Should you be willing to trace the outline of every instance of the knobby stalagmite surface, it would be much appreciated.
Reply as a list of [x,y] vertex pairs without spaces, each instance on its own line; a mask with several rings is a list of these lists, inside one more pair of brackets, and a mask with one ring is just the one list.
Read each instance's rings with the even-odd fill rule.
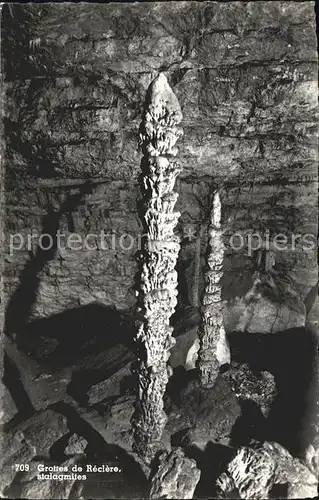
[[206,283],[201,314],[201,323],[198,331],[198,335],[200,340],[200,346],[198,358],[198,365],[200,373],[201,382],[204,387],[212,387],[215,383],[221,363],[229,362],[229,353],[223,321],[221,290],[220,280],[222,275],[222,271],[224,256],[224,247],[222,239],[221,220],[221,205],[220,196],[217,191],[214,195],[211,216],[211,221],[209,229],[209,244],[207,262],[207,269],[205,275],[205,281]]
[[137,337],[139,356],[138,376],[139,380],[139,396],[132,422],[134,430],[136,451],[147,461],[151,460],[159,447],[162,434],[166,421],[166,416],[163,407],[163,398],[170,373],[170,369],[167,364],[171,348],[174,344],[170,319],[177,303],[177,274],[175,267],[180,247],[179,239],[174,233],[174,229],[180,216],[179,212],[173,212],[178,195],[173,191],[176,178],[180,170],[174,159],[178,151],[174,145],[183,132],[176,125],[182,120],[182,113],[177,99],[170,87],[165,76],[161,74],[152,82],[147,94],[144,115],[140,130],[140,145],[143,153],[142,166],[142,174],[140,183],[143,200],[143,218],[144,230],[147,236],[142,251],[142,264],[138,302],[139,323]]

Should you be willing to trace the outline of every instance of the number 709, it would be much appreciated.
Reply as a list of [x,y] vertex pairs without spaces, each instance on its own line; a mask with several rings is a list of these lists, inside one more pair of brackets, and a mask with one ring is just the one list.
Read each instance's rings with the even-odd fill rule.
[[28,464],[15,464],[15,471],[29,471],[30,467]]

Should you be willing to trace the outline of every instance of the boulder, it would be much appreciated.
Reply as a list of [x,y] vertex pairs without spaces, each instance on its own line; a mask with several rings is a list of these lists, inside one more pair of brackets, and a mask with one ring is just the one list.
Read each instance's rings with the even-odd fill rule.
[[274,400],[277,393],[275,379],[273,375],[269,372],[265,371],[260,372],[259,376],[252,372],[252,371],[247,363],[240,363],[233,361],[231,364],[229,369],[223,375],[236,395],[239,401],[254,401],[260,409],[263,415],[267,417]]
[[97,403],[108,397],[120,395],[121,389],[121,383],[124,378],[131,375],[131,363],[127,363],[126,365],[121,368],[113,374],[108,378],[92,386],[87,393],[89,400],[89,405]]
[[72,369],[68,367],[58,371],[52,372],[47,371],[28,355],[18,349],[14,342],[8,340],[5,346],[5,350],[11,365],[14,365],[20,376],[21,382],[33,407],[37,410],[43,410],[49,406],[62,400],[67,396],[67,387],[72,378]]
[[[68,499],[76,480],[65,479],[65,480],[52,479],[38,480],[36,468],[35,466],[30,474],[26,474],[22,479],[20,492],[21,498],[34,500],[51,499]],[[71,475],[72,473],[71,467],[76,463],[76,458],[72,458],[58,465],[60,466],[68,468],[68,472],[64,472],[63,474]],[[72,496],[72,498],[81,498],[78,496]],[[59,473],[51,473],[54,474],[59,475]]]
[[16,427],[4,434],[2,441],[2,459],[0,463],[0,468],[1,472],[0,479],[0,490],[3,491],[5,487],[10,485],[16,474],[15,464],[28,464],[32,459],[38,455],[48,457],[51,446],[69,432],[67,424],[67,418],[51,409],[47,409],[37,413]]
[[317,496],[318,479],[310,470],[297,459],[292,457],[289,452],[277,443],[264,442],[262,445],[258,444],[254,448],[244,447],[239,448],[233,459],[228,464],[225,472],[222,473],[217,480],[217,485],[219,497],[224,498],[229,498],[233,497],[245,499],[290,498],[312,498]]
[[234,393],[226,381],[219,374],[215,386],[211,389],[203,388],[198,380],[193,379],[188,382],[187,386],[181,389],[178,395],[178,399],[172,405],[168,414],[168,421],[165,429],[172,434],[188,429],[196,430],[196,434],[202,446],[210,441],[221,441],[226,444],[228,443],[232,427],[241,413],[241,409]]
[[184,453],[181,448],[178,448],[170,453],[163,453],[159,458],[159,465],[157,470],[151,481],[150,499],[169,499],[173,498],[178,499],[189,499],[193,498],[194,492],[197,484],[200,478],[200,471],[197,469],[195,460],[185,457]]
[[1,382],[0,397],[1,402],[0,415],[0,425],[4,424],[10,421],[16,414],[18,410],[12,397],[10,392],[6,386],[2,383]]
[[95,431],[99,433],[106,443],[111,444],[115,444],[130,452],[132,449],[132,444],[133,440],[132,433],[131,418],[134,411],[134,404],[136,400],[136,396],[120,396],[113,402],[111,406],[107,405],[103,413],[102,408],[99,412],[92,408],[77,408],[79,416],[89,424]]
[[16,431],[1,435],[1,448],[0,465],[0,495],[5,494],[5,489],[10,486],[16,475],[15,464],[24,464],[29,463],[31,459],[37,455],[36,450],[34,446],[25,440],[23,432],[18,429],[14,430]]
[[69,429],[67,423],[67,417],[51,409],[47,409],[33,415],[31,418],[19,425],[19,429],[23,434],[24,440],[34,448],[36,455],[48,456],[52,445],[69,432]]

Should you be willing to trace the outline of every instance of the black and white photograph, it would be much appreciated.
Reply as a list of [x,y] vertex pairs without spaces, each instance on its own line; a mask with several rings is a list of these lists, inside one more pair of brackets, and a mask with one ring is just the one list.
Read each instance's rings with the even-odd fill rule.
[[0,497],[9,499],[134,500],[187,499],[242,499],[249,500],[318,498],[319,487],[319,349],[318,246],[318,65],[319,1],[223,0],[219,1],[1,2],[0,254]]

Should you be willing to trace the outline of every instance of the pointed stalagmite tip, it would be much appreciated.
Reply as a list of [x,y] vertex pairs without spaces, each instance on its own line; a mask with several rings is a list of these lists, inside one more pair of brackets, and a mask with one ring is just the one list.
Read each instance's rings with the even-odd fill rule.
[[213,207],[211,217],[211,221],[213,225],[218,226],[220,225],[221,219],[221,203],[220,196],[218,191],[216,191],[214,195],[213,202]]
[[153,80],[152,85],[163,86],[169,86],[167,78],[164,73],[159,73],[157,77]]
[[169,118],[177,124],[182,120],[182,112],[178,100],[170,86],[164,73],[160,73],[152,82],[149,88],[148,97],[146,101],[146,111],[150,114],[152,118],[158,121]]

